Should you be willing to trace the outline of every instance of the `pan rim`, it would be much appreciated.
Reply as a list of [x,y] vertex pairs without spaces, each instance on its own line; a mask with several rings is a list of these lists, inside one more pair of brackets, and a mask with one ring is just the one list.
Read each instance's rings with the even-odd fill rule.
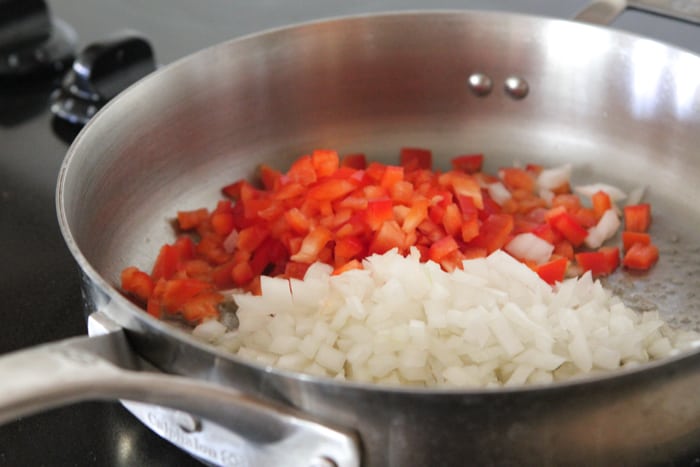
[[147,314],[125,297],[93,267],[82,252],[72,233],[66,210],[66,181],[73,165],[80,164],[82,156],[81,146],[92,134],[106,112],[114,112],[124,100],[123,96],[130,93],[136,87],[158,79],[163,74],[187,65],[193,58],[212,51],[290,31],[331,25],[338,22],[373,20],[388,20],[418,16],[425,18],[470,17],[496,18],[504,21],[516,21],[546,24],[560,23],[577,28],[593,29],[628,40],[643,40],[652,41],[680,53],[689,54],[699,60],[698,56],[682,48],[629,32],[617,30],[604,26],[582,23],[571,20],[492,10],[417,9],[397,12],[393,11],[324,18],[271,28],[248,34],[215,44],[181,58],[157,70],[128,88],[102,108],[97,114],[80,132],[68,150],[60,167],[56,189],[56,206],[60,230],[66,244],[83,273],[123,309],[142,324],[164,337],[197,349],[213,359],[224,361],[231,365],[239,365],[269,375],[331,390],[337,389],[388,394],[407,394],[417,397],[430,397],[447,395],[465,397],[499,397],[519,393],[534,393],[556,390],[575,390],[580,387],[601,384],[626,384],[638,375],[664,371],[698,358],[700,354],[700,348],[691,349],[663,359],[646,363],[633,368],[626,368],[598,374],[544,384],[530,384],[511,387],[477,388],[420,388],[405,386],[393,386],[353,381],[338,381],[328,377],[320,377],[259,364],[200,341],[185,332]]

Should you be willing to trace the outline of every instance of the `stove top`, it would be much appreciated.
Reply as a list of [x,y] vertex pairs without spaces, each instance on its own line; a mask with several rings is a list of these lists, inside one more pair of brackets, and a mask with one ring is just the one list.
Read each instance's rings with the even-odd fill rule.
[[[0,81],[0,290],[4,300],[0,310],[0,353],[85,333],[77,267],[63,242],[56,219],[54,193],[58,171],[72,134],[71,127],[56,122],[50,110],[52,92],[68,64],[61,55],[65,47],[83,48],[127,29],[140,34],[152,48],[155,64],[166,64],[215,43],[272,27],[325,17],[393,10],[424,9],[429,5],[419,0],[344,1],[340,0],[302,0],[294,2],[259,0],[254,2],[163,0],[140,2],[125,0],[71,0],[49,1],[48,5],[53,22],[44,22],[44,34],[24,39],[46,45],[41,53],[57,52],[56,64],[45,70],[53,79],[27,77],[12,83]],[[200,465],[197,461],[153,434],[117,403],[93,402],[79,404],[22,419],[0,427],[0,466],[41,465],[61,466],[126,465]],[[587,4],[587,0],[432,0],[430,9],[491,9],[568,19]],[[612,26],[676,45],[700,53],[700,28],[689,24],[629,10]],[[19,58],[0,54],[8,62],[0,66],[0,79],[5,65],[17,67]],[[8,24],[0,14],[0,53],[7,35],[3,33]],[[43,3],[25,1],[23,14]],[[11,2],[2,0],[0,13]],[[60,29],[60,38],[50,35]]]

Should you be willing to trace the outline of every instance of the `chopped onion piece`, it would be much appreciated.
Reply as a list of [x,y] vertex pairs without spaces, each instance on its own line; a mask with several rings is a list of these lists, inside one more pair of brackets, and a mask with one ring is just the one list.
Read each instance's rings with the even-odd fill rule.
[[548,189],[540,189],[539,192],[539,197],[546,201],[547,206],[551,206],[555,193],[552,191]]
[[537,264],[541,264],[549,260],[554,249],[554,245],[539,237],[528,232],[516,235],[504,248],[510,254],[522,260],[532,261]]
[[569,182],[571,177],[572,168],[572,164],[566,164],[561,166],[542,170],[537,178],[537,186],[542,190],[553,190]]
[[[420,263],[420,252],[414,251],[404,258],[394,249],[382,255],[372,255],[363,262],[364,269],[334,275],[330,266],[313,264],[303,280],[262,279],[263,296],[234,293],[240,327],[233,333],[214,320],[201,323],[192,334],[254,362],[322,377],[387,385],[403,384],[427,387],[495,387],[548,383],[589,374],[637,365],[700,345],[700,335],[693,331],[675,331],[660,319],[658,313],[637,314],[587,273],[549,287],[532,269],[500,249],[484,259],[464,260],[463,267],[448,274],[433,262]],[[531,234],[519,234],[508,244],[529,258],[541,247],[540,260],[549,249]],[[602,237],[606,237],[619,219],[610,209],[595,227]]]
[[585,243],[589,248],[596,249],[603,245],[605,241],[613,237],[617,232],[621,225],[621,222],[617,214],[614,209],[608,209],[602,216],[596,225],[588,230],[588,234],[585,240]]
[[196,327],[193,331],[193,335],[198,338],[205,341],[210,342],[214,342],[223,337],[227,330],[226,326],[218,321],[214,320],[207,320],[202,323]]
[[235,250],[238,243],[239,234],[237,230],[233,229],[229,235],[225,238],[222,245],[224,249],[227,253],[231,253]]
[[613,202],[617,202],[625,199],[627,195],[624,191],[612,185],[601,183],[597,183],[593,184],[576,186],[573,191],[581,196],[592,197],[597,191],[602,191],[608,194]]
[[640,186],[630,191],[627,196],[626,203],[628,205],[635,205],[641,203],[644,197],[646,189],[646,186]]
[[501,205],[505,202],[511,199],[511,194],[509,190],[500,182],[496,182],[488,184],[488,190],[489,194],[493,200],[497,203]]

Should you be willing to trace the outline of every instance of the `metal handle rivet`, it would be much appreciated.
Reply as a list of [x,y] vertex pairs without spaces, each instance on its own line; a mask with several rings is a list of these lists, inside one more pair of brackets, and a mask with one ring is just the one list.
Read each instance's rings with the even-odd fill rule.
[[473,93],[477,96],[482,97],[488,95],[492,91],[493,87],[493,83],[492,79],[488,76],[482,73],[472,73],[468,78],[468,83],[469,87]]
[[174,420],[178,427],[187,433],[192,433],[201,431],[202,427],[201,421],[197,418],[187,413],[179,411],[174,412]]
[[511,76],[505,79],[505,92],[511,97],[515,99],[522,99],[526,97],[529,92],[529,86],[528,82],[524,79],[520,77],[516,76]]

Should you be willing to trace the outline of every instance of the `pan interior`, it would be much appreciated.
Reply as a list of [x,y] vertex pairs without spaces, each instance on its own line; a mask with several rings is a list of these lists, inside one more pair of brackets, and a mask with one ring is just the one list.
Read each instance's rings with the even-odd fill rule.
[[[660,247],[661,259],[650,274],[616,273],[609,282],[638,310],[658,306],[663,317],[677,325],[700,330],[700,238],[696,226],[700,225],[700,163],[695,153],[700,144],[700,80],[700,58],[648,40],[600,28],[559,21],[500,14],[443,12],[384,15],[335,20],[274,31],[215,46],[160,70],[119,96],[89,124],[70,149],[59,188],[59,208],[67,237],[80,261],[116,288],[122,268],[132,264],[149,271],[160,245],[175,238],[171,222],[178,211],[216,204],[221,187],[242,177],[253,178],[260,162],[285,170],[293,159],[316,148],[332,148],[342,153],[365,152],[369,159],[395,163],[401,146],[432,148],[437,167],[447,168],[451,156],[482,151],[489,171],[516,162],[534,162],[550,166],[573,163],[576,183],[603,181],[629,190],[645,185],[653,211],[652,235]],[[476,96],[468,87],[468,77],[475,72],[486,73],[494,84],[488,96]],[[503,91],[508,76],[523,77],[529,85],[529,95],[516,100]]]

